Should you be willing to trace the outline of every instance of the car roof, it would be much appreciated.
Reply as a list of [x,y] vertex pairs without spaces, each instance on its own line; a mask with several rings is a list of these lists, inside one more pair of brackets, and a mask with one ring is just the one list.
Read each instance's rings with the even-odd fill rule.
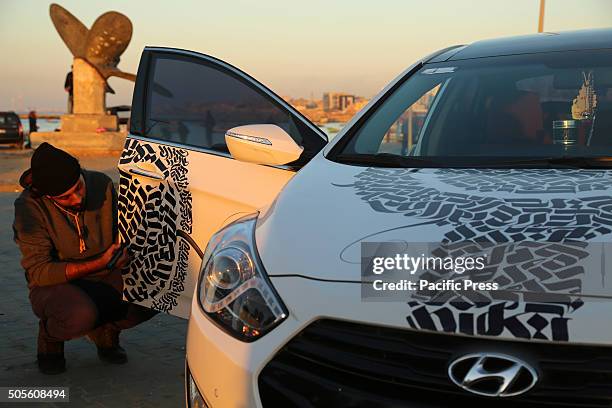
[[540,53],[546,52],[603,49],[612,49],[612,28],[558,32],[550,32],[478,41],[468,45],[457,47],[439,54],[428,61],[428,63],[498,56]]

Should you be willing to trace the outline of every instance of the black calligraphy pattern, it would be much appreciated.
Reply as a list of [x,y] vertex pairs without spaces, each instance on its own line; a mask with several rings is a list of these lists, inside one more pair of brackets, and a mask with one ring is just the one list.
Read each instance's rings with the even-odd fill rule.
[[[416,218],[418,227],[429,224],[443,228],[442,245],[432,253],[442,255],[447,245],[455,245],[454,251],[473,254],[488,251],[495,255],[487,264],[485,270],[465,276],[473,280],[497,282],[503,290],[498,292],[421,292],[408,303],[410,312],[406,319],[412,328],[458,333],[496,336],[506,332],[518,338],[566,341],[570,338],[569,323],[571,313],[584,305],[579,296],[571,296],[581,292],[581,278],[585,272],[579,261],[588,255],[583,246],[590,240],[612,232],[612,197],[607,192],[612,185],[612,178],[609,171],[552,169],[539,170],[503,169],[436,169],[430,186],[424,185],[413,169],[369,168],[355,175],[355,183],[337,186],[353,189],[374,211]],[[450,278],[447,272],[428,270],[422,278],[435,282]],[[500,198],[501,192],[512,193],[512,198]],[[439,182],[449,187],[445,190],[434,187]],[[568,196],[566,198],[550,197],[554,193]],[[592,192],[578,199],[576,193]]]
[[169,313],[178,303],[178,298],[184,290],[184,286],[187,273],[187,260],[190,248],[188,243],[176,233],[180,230],[189,234],[192,230],[192,198],[188,188],[188,150],[162,145],[155,148],[151,145],[131,138],[127,143],[120,160],[119,164],[152,163],[165,178],[158,182],[146,182],[126,171],[120,171],[119,195],[118,204],[120,216],[119,221],[119,230],[123,242],[127,242],[134,259],[124,277],[125,286],[124,293],[125,298],[131,301],[150,304],[152,308]]

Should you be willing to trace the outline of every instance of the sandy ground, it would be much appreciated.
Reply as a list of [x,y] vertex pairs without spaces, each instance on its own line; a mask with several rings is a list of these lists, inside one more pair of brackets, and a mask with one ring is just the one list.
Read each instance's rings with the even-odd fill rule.
[[[167,315],[158,315],[151,320],[122,333],[121,341],[129,356],[129,361],[126,365],[118,366],[102,363],[97,357],[95,346],[83,338],[73,340],[66,343],[67,372],[56,376],[46,376],[39,373],[35,361],[36,351],[37,319],[31,310],[24,273],[19,264],[20,254],[12,239],[13,203],[17,195],[17,181],[22,171],[29,167],[31,151],[0,151],[0,192],[0,216],[0,387],[13,386],[70,386],[70,403],[49,404],[45,406],[102,407],[184,407],[184,366],[186,321]],[[117,157],[96,157],[80,157],[82,167],[104,171],[117,181],[118,175],[115,168]],[[18,407],[39,407],[45,405],[39,404],[18,403]],[[2,408],[10,404],[0,404]]]

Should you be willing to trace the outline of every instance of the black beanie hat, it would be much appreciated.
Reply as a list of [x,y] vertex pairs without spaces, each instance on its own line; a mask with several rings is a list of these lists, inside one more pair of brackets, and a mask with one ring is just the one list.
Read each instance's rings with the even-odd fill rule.
[[34,151],[31,161],[32,189],[37,193],[43,195],[57,196],[67,191],[76,184],[80,176],[81,169],[78,160],[66,152],[53,146],[45,141]]

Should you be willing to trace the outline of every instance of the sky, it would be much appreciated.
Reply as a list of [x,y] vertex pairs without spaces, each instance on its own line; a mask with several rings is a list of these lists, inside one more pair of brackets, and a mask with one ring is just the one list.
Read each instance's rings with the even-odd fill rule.
[[[240,68],[283,96],[320,98],[324,91],[341,91],[367,97],[373,96],[398,74],[420,57],[447,46],[468,43],[481,39],[533,33],[537,31],[539,0],[234,0],[230,1],[208,0],[107,0],[101,1],[63,0],[58,3],[78,18],[89,28],[98,16],[113,9],[128,16],[134,27],[132,39],[118,66],[124,71],[136,73],[140,54],[145,46],[164,46],[194,50],[220,58]],[[64,109],[67,103],[63,83],[73,57],[58,35],[49,17],[49,2],[40,0],[0,0],[0,110],[19,110],[36,109],[40,112]],[[606,27],[612,27],[612,0],[546,0],[545,31],[554,31]],[[107,105],[130,104],[133,83],[113,77],[109,82],[118,94],[108,96]]]

